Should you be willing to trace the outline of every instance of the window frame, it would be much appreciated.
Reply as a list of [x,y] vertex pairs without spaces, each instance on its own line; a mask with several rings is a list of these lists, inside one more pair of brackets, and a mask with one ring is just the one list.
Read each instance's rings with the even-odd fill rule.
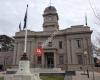
[[80,54],[78,54],[77,57],[77,63],[80,65],[82,65],[84,61],[83,60],[83,56]]
[[59,41],[59,49],[62,49],[63,47],[63,42],[61,41]]
[[59,63],[60,65],[64,64],[64,55],[59,55]]
[[77,48],[81,48],[82,46],[81,41],[83,40],[79,39],[76,39],[76,46]]

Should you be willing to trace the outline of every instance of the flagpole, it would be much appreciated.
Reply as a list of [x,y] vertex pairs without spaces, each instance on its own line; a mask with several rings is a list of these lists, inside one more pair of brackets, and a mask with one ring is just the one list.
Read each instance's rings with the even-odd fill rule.
[[85,26],[89,25],[87,23],[87,14],[85,12]]
[[[26,18],[26,22],[25,25],[26,23],[25,28],[25,36],[24,47],[24,52],[26,55],[27,43],[27,20]],[[27,4],[27,8],[26,13],[28,10],[28,6]],[[27,16],[27,15],[26,14],[26,16]]]
[[27,43],[27,28],[26,26],[25,33],[25,41],[24,45],[25,43],[24,48],[24,53],[26,53]]
[[21,31],[21,23],[20,21],[19,27],[19,31]]

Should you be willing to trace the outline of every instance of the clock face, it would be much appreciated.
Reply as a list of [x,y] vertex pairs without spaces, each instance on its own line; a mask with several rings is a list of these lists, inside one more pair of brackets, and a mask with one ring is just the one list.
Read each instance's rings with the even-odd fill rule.
[[49,18],[48,16],[48,20],[51,21],[52,19],[51,15]]

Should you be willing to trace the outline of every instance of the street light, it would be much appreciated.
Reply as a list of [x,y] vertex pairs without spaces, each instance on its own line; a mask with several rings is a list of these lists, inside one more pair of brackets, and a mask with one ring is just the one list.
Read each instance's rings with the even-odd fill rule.
[[92,63],[93,63],[92,67],[93,71],[92,69],[93,75],[93,80],[95,80],[94,69],[94,59],[92,55]]
[[[87,58],[88,52],[86,51],[84,51],[84,65],[88,66],[87,67],[87,73],[89,79],[89,75],[88,64],[88,56]],[[86,56],[86,59],[85,58]],[[86,61],[86,64],[85,62]]]
[[83,59],[84,63],[84,75],[85,73],[85,67],[87,64],[87,53],[88,55],[87,51],[84,51],[83,56],[84,61]]

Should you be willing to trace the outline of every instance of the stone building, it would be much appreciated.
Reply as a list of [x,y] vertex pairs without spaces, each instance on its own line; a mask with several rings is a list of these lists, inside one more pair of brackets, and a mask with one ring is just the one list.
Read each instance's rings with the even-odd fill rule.
[[[43,27],[43,31],[37,32],[29,30],[27,32],[28,39],[27,44],[27,54],[29,58],[31,63],[31,67],[35,67],[50,68],[58,67],[70,69],[71,68],[75,68],[76,65],[78,68],[84,64],[92,64],[92,58],[91,41],[91,36],[92,30],[91,32],[90,27],[82,25],[71,26],[70,28],[67,28],[63,30],[59,30],[59,22],[58,24],[59,17],[56,8],[53,6],[48,6],[50,7],[46,7],[43,14],[43,19],[44,21],[42,27]],[[16,65],[18,65],[19,60],[22,54],[23,54],[24,48],[24,38],[25,30],[23,30],[19,32],[16,32],[15,37],[15,48],[13,64]],[[35,53],[37,53],[36,50],[41,47],[42,47],[43,51],[43,53],[39,56]]]

